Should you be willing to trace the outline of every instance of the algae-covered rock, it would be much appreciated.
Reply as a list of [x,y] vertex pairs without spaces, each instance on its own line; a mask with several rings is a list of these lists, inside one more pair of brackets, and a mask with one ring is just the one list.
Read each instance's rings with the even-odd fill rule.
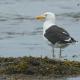
[[47,57],[44,58],[40,57],[30,57],[32,56],[28,57],[27,56],[23,57],[12,58],[14,57],[9,58],[11,57],[7,58],[1,57],[0,60],[1,60],[0,63],[1,61],[0,66],[0,74],[19,74],[34,75],[54,75],[52,76],[57,75],[79,75],[80,73],[80,62],[76,61],[63,60],[65,61],[59,60],[50,59]]

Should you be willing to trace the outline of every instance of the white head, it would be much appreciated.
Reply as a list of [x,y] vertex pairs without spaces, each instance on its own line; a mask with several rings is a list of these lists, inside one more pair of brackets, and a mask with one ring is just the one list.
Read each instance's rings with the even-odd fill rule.
[[55,23],[55,14],[50,12],[46,12],[44,13],[40,16],[37,16],[36,19],[41,20],[47,21],[51,21],[51,22]]
[[36,19],[40,20],[44,20],[43,29],[43,35],[45,33],[45,29],[46,30],[53,25],[55,25],[55,14],[50,12],[46,12],[44,13],[40,16],[37,16]]
[[51,22],[55,23],[55,14],[50,12],[46,12],[42,15],[45,17],[45,21],[53,21]]

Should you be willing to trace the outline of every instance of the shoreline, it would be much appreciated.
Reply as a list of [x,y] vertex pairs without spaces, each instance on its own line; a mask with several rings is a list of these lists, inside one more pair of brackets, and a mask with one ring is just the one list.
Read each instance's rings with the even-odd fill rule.
[[40,57],[34,57],[30,56],[30,57],[25,56],[23,57],[19,57],[15,58],[11,57],[6,58],[4,57],[0,57],[0,75],[10,75],[11,73],[11,75],[15,74],[13,75],[19,74],[17,75],[23,74],[29,76],[27,75],[36,76],[52,76],[56,77],[59,76],[57,77],[62,76],[75,76],[80,75],[80,62],[76,61],[72,61],[66,60],[63,61],[50,59],[47,57],[44,58]]
[[49,80],[47,79],[51,80],[53,79],[56,80],[62,79],[61,80],[65,78],[65,79],[70,78],[79,78],[80,76],[80,75],[78,76],[55,76],[57,77],[53,76],[38,76],[34,75],[36,76],[31,75],[19,74],[14,74],[10,75],[4,75],[0,76],[0,79],[5,80]]

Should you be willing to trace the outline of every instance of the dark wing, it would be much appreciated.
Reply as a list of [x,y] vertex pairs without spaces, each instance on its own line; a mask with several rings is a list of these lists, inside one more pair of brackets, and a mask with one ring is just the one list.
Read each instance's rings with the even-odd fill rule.
[[62,28],[59,27],[55,25],[52,26],[46,30],[46,31],[44,35],[51,43],[55,44],[56,42],[63,43],[70,43],[72,38],[70,36],[68,32]]

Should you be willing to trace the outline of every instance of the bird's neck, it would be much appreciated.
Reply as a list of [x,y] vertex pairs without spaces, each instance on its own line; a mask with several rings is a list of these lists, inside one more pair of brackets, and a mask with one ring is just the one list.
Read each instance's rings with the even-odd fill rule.
[[45,21],[43,25],[43,35],[44,35],[46,30],[53,25],[55,25],[55,22],[51,21]]

